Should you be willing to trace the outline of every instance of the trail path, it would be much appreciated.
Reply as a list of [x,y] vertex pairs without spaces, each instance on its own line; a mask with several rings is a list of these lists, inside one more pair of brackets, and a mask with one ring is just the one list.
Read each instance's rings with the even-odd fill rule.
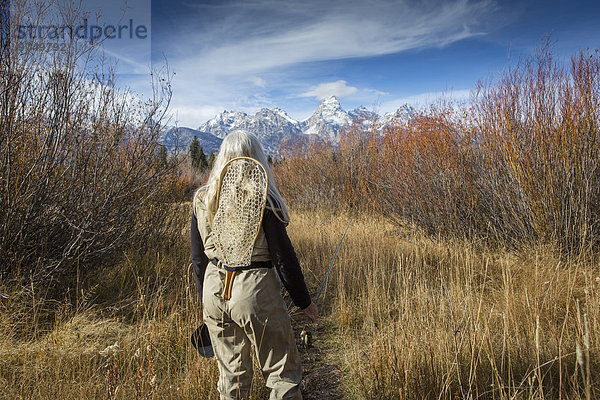
[[[345,398],[344,391],[342,385],[342,373],[340,364],[338,360],[340,350],[337,347],[330,339],[333,334],[333,328],[325,322],[319,322],[316,324],[312,324],[310,328],[313,339],[313,345],[310,349],[305,349],[300,345],[299,336],[297,339],[298,346],[302,360],[303,374],[303,379],[301,387],[304,400],[337,400]],[[292,323],[297,337],[305,325],[306,320],[302,312],[292,316]]]

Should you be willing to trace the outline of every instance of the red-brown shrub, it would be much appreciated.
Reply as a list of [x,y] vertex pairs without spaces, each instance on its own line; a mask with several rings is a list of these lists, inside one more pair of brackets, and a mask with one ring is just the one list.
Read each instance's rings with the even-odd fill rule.
[[569,69],[556,61],[550,51],[543,49],[537,56],[521,61],[489,85],[478,84],[470,104],[459,107],[444,101],[416,115],[408,123],[387,127],[380,133],[375,123],[365,130],[361,124],[355,124],[344,132],[338,147],[327,145],[311,148],[308,153],[285,159],[276,168],[285,196],[298,207],[333,206],[383,212],[402,222],[412,221],[433,234],[477,237],[488,242],[516,246],[541,242],[554,244],[563,253],[579,252],[597,247],[600,237],[600,146],[598,132],[600,117],[600,55],[596,52],[582,52],[572,57]]

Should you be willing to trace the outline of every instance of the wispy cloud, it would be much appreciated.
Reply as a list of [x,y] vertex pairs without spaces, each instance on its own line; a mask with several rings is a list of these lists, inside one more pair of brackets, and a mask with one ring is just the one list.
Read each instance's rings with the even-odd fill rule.
[[[209,105],[205,106],[188,106],[181,104],[173,107],[171,109],[169,125],[185,126],[189,127],[196,128],[200,125],[200,121],[205,121],[213,117],[220,112],[223,111],[219,106],[213,106]],[[195,121],[191,125],[189,121]]]
[[314,97],[319,100],[323,100],[329,97],[334,96],[341,98],[355,93],[358,89],[355,87],[347,85],[346,81],[342,80],[339,80],[334,82],[321,83],[307,92],[300,94],[300,97]]
[[385,96],[389,95],[389,93],[384,91],[377,90],[375,89],[368,88],[363,90],[366,90],[364,91],[378,96]]
[[349,86],[340,75],[329,74],[329,82],[322,71],[300,81],[297,71],[318,70],[330,61],[377,56],[430,47],[442,47],[460,40],[483,34],[482,25],[497,6],[490,0],[374,0],[369,2],[354,0],[310,0],[286,2],[275,0],[224,0],[217,3],[204,4],[197,2],[187,4],[189,14],[197,13],[198,20],[186,32],[185,40],[163,37],[158,39],[169,43],[169,64],[176,75],[173,79],[174,94],[173,109],[177,110],[182,123],[197,127],[210,109],[238,108],[248,112],[266,106],[273,106],[273,99],[307,97],[323,98],[330,95],[376,98],[387,94],[379,90],[362,88],[363,82],[353,82],[354,86]]
[[218,22],[219,40],[211,42],[212,32],[205,30],[191,40],[203,45],[204,51],[190,58],[195,60],[193,65],[206,73],[218,75],[248,74],[299,63],[381,55],[434,46],[444,46],[462,39],[482,34],[478,27],[483,18],[494,9],[494,4],[489,0],[470,1],[464,0],[440,2],[434,1],[419,2],[380,0],[369,2],[334,1],[325,3],[320,1],[310,0],[295,5],[284,13],[280,2],[265,0],[252,2],[252,8],[242,6],[238,3],[232,4],[226,19]]

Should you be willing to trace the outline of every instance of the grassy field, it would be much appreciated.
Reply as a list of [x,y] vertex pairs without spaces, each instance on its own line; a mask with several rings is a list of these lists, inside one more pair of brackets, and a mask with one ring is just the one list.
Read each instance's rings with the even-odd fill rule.
[[[358,215],[351,225],[319,305],[323,316],[314,338],[316,348],[327,346],[327,359],[336,363],[342,388],[347,398],[489,398],[493,399],[558,398],[594,398],[600,393],[598,367],[600,352],[598,348],[600,281],[598,264],[555,259],[544,247],[520,254],[477,248],[476,244],[434,240],[409,227],[399,228],[382,217]],[[4,399],[70,399],[91,398],[114,399],[217,399],[216,384],[219,375],[214,361],[199,358],[189,344],[189,336],[202,319],[189,266],[188,232],[182,228],[179,246],[149,249],[143,254],[125,253],[125,263],[108,271],[99,271],[93,281],[81,283],[74,302],[45,301],[43,292],[19,299],[2,297],[0,321],[0,397]],[[311,291],[316,292],[350,216],[314,212],[294,214],[289,229]],[[256,374],[255,399],[268,396],[260,374]],[[291,311],[295,320],[300,318],[296,309]],[[2,288],[3,293],[10,295],[9,288]]]
[[[341,344],[340,359],[344,366],[347,397],[366,398],[491,398],[497,399],[532,398],[595,398],[598,393],[598,327],[600,284],[597,265],[560,260],[553,257],[548,249],[539,248],[523,254],[477,249],[475,244],[434,240],[411,229],[399,229],[382,219],[362,218],[351,226],[330,286],[327,311],[336,323]],[[297,222],[307,228],[297,230],[294,235],[305,265],[320,265],[329,259],[346,220],[304,215]]]

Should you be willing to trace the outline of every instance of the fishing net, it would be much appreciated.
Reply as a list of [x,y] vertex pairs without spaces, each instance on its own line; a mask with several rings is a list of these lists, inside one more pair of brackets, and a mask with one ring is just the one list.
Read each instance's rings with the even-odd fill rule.
[[255,241],[258,235],[264,211],[268,189],[268,177],[264,168],[259,162],[251,158],[241,157],[230,160],[225,166],[221,174],[220,183],[220,189],[218,193],[218,207],[213,220],[212,229],[219,250],[221,254],[221,261],[229,267],[240,267],[250,265],[252,253]]

